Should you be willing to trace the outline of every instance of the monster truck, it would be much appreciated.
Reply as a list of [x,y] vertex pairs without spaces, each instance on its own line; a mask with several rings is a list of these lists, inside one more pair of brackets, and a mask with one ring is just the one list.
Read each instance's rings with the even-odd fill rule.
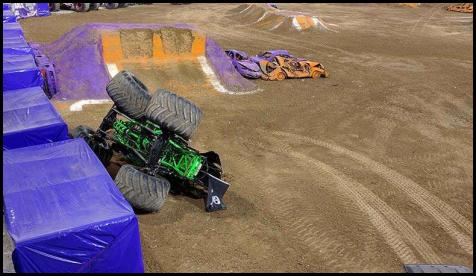
[[159,88],[153,95],[149,94],[146,86],[131,73],[126,71],[122,71],[111,79],[106,88],[108,94],[114,103],[96,131],[86,126],[79,126],[72,131],[70,135],[74,138],[84,138],[104,165],[108,166],[113,153],[120,153],[129,164],[121,166],[115,178],[115,183],[124,196],[134,208],[148,212],[156,212],[162,207],[169,191],[176,194],[181,193],[205,200],[205,210],[209,212],[225,209],[223,201],[223,196],[229,186],[222,178],[223,173],[220,159],[218,154],[212,151],[201,153],[190,146],[190,138],[197,128],[202,116],[202,111],[190,101],[166,90]]

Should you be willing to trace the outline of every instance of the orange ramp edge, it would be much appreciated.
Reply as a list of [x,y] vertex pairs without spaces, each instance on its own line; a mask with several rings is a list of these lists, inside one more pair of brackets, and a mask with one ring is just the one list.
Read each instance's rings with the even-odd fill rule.
[[121,67],[119,63],[124,57],[122,49],[121,40],[120,36],[118,32],[106,32],[101,34],[102,45],[103,51],[103,57],[104,61],[108,67],[115,64],[118,70],[122,70],[118,67]]

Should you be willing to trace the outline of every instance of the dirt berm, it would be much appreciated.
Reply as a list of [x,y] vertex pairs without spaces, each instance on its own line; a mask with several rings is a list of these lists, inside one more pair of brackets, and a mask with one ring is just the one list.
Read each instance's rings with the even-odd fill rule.
[[121,70],[127,70],[132,72],[148,86],[149,90],[154,91],[158,86],[175,91],[186,89],[199,91],[205,88],[212,88],[223,93],[248,93],[256,89],[256,85],[245,79],[239,74],[218,44],[203,33],[185,24],[96,24],[92,23],[79,26],[64,35],[53,43],[41,47],[44,52],[54,63],[57,76],[58,92],[54,99],[65,100],[77,100],[108,99],[105,88],[110,79]]

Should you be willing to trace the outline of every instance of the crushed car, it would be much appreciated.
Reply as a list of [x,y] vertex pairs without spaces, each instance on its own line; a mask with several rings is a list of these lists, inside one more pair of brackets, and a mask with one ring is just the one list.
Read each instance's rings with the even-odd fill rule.
[[294,56],[290,54],[287,50],[268,50],[270,51],[266,51],[259,54],[250,58],[250,60],[254,62],[259,65],[259,62],[263,60],[270,61],[270,62],[273,61],[276,56],[279,56],[287,58],[294,58]]
[[468,3],[464,3],[462,4],[454,4],[447,7],[447,10],[450,11],[468,13],[473,13],[473,4]]
[[287,57],[289,58],[294,57],[286,50],[272,50],[263,52],[257,55],[251,57],[246,53],[242,51],[231,49],[233,50],[226,50],[225,52],[227,56],[231,59],[232,63],[237,71],[244,77],[254,79],[262,78],[263,73],[259,66],[259,62],[263,60],[271,61],[277,56]]
[[238,72],[243,76],[247,78],[257,79],[261,77],[262,73],[260,68],[258,64],[255,62],[250,60],[250,59],[246,53],[242,51],[234,50],[228,50],[224,52],[226,53],[226,55],[231,59],[232,63]]
[[262,79],[267,80],[283,80],[287,78],[311,78],[316,79],[321,77],[326,78],[329,76],[323,65],[319,62],[315,61],[311,61],[303,59],[293,58],[288,58],[280,56],[276,56],[272,61],[269,61],[264,59],[259,62],[260,67],[263,73],[262,75]]
[[280,49],[282,50],[272,50],[266,51],[254,56],[249,57],[245,52],[237,50],[227,50],[225,52],[230,59],[237,70],[242,76],[255,79],[260,78],[264,80],[283,80],[287,78],[311,78],[328,77],[328,73],[320,62],[306,60],[306,59],[293,56],[289,51]]

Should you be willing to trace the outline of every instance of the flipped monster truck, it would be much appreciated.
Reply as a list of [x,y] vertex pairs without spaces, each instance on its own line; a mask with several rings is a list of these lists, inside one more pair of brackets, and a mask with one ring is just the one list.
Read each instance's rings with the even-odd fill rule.
[[201,153],[189,146],[189,140],[197,128],[202,116],[201,110],[190,101],[166,90],[159,88],[153,95],[149,94],[146,86],[131,73],[126,71],[121,71],[109,82],[106,89],[114,104],[96,131],[86,126],[79,126],[70,133],[73,138],[84,138],[104,165],[108,165],[114,152],[121,153],[129,164],[121,166],[115,178],[115,182],[120,191],[134,208],[148,212],[156,212],[163,206],[168,192],[185,194],[198,198],[202,197],[205,201],[205,208],[207,212],[221,210],[227,208],[223,202],[223,196],[230,185],[222,180],[222,171],[220,159],[217,153],[212,151]]
[[267,80],[283,80],[287,78],[303,78],[310,77],[314,79],[321,77],[327,78],[329,75],[322,64],[318,62],[314,61],[309,61],[304,59],[292,58],[288,58],[280,56],[276,56],[273,61],[261,60],[259,63],[261,69],[263,73],[262,79]]

